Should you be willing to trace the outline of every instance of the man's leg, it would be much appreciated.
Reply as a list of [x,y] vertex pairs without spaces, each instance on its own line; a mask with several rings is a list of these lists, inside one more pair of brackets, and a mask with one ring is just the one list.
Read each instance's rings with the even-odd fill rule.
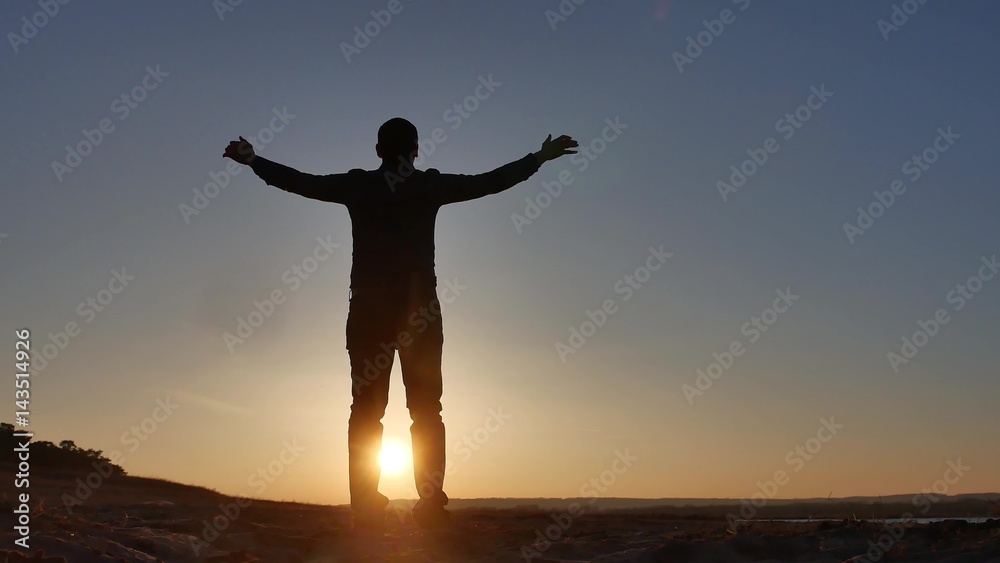
[[377,491],[381,470],[378,458],[382,445],[383,426],[381,420],[387,408],[390,374],[395,354],[385,351],[381,344],[392,344],[395,321],[391,316],[386,302],[377,296],[352,297],[347,325],[347,346],[350,358],[353,402],[348,426],[349,472],[351,503],[356,523],[381,523],[389,499]]
[[428,291],[424,291],[415,299],[411,299],[410,309],[426,322],[408,327],[413,341],[407,346],[401,346],[399,350],[407,405],[412,420],[411,431],[415,482],[420,499],[417,508],[427,507],[439,508],[447,504],[448,500],[442,489],[445,475],[446,452],[445,429],[441,416],[442,374],[441,370],[443,338],[440,304],[432,286]]

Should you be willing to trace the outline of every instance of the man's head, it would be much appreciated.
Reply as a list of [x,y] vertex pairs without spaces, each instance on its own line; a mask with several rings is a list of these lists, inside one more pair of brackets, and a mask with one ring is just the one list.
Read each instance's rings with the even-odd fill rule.
[[418,147],[418,135],[416,127],[406,119],[399,117],[395,117],[385,122],[378,130],[378,140],[376,146],[376,152],[386,165],[395,166],[400,165],[400,159],[411,166],[417,155]]

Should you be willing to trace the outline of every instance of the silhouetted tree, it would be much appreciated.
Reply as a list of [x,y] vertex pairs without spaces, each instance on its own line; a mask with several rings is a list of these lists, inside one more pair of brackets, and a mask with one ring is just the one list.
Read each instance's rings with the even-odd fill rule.
[[[110,468],[113,475],[127,475],[123,468],[110,462],[101,450],[91,449],[84,449],[77,446],[73,440],[61,440],[57,445],[49,441],[39,441],[31,440],[29,447],[33,466],[46,469],[75,472],[80,471],[89,472],[95,469],[94,464],[103,464]],[[10,455],[19,443],[23,443],[24,438],[14,436],[15,430],[14,425],[9,423],[0,423],[0,447]],[[7,459],[13,462],[13,458],[7,457]]]

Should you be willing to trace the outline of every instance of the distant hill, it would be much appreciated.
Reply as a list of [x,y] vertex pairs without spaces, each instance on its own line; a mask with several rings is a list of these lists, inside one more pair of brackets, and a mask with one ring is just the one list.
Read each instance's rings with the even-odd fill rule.
[[[922,495],[914,504],[915,495],[893,495],[882,497],[863,497],[788,499],[769,499],[757,508],[747,499],[714,499],[680,498],[647,499],[610,497],[602,498],[546,498],[542,499],[516,498],[451,499],[449,509],[482,508],[503,510],[516,509],[532,509],[549,511],[566,510],[573,502],[581,505],[587,512],[624,511],[687,517],[723,518],[730,513],[738,514],[752,506],[754,518],[851,518],[864,519],[898,517],[908,512],[916,517],[981,517],[1000,516],[1000,493],[984,493],[948,496],[936,495]],[[400,500],[395,502],[404,505],[413,501]]]
[[[89,472],[100,466],[101,471],[111,476],[121,476],[126,474],[125,470],[120,466],[114,463],[99,450],[79,448],[73,440],[61,440],[58,445],[52,442],[31,439],[28,443],[30,466],[34,469],[42,469],[50,471],[66,471],[71,472],[80,471]],[[12,462],[17,450],[26,438],[15,436],[15,428],[13,424],[7,423],[0,423],[0,449],[13,457],[4,457]]]

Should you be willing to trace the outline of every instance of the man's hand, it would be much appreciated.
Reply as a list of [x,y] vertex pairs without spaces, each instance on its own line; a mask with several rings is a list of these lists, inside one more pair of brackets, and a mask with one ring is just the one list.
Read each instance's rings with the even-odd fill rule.
[[249,165],[253,162],[255,155],[252,145],[241,136],[238,141],[231,141],[226,148],[223,156],[228,157],[241,164]]
[[543,143],[541,149],[535,153],[537,159],[540,164],[567,154],[575,154],[579,151],[568,150],[579,146],[577,142],[567,135],[563,135],[553,140],[551,133]]

